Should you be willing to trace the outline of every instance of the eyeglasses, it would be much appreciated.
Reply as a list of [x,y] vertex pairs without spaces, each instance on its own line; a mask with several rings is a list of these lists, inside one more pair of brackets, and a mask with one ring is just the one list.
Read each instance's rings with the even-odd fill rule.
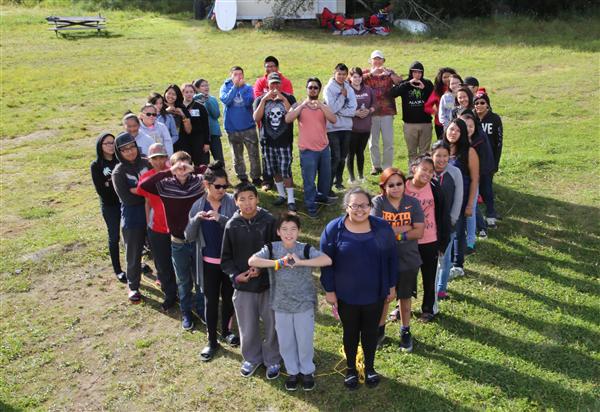
[[147,116],[156,117],[157,115],[157,113],[150,112],[146,113],[142,113]]
[[387,186],[387,188],[391,189],[395,187],[400,187],[404,185],[404,183],[403,182],[399,182],[395,184],[392,183],[390,184],[385,185]]
[[227,184],[221,185],[217,184],[213,184],[213,186],[214,188],[219,190],[221,189],[225,189],[229,188],[229,185]]
[[488,104],[484,101],[478,101],[473,104],[475,105],[484,105]]
[[308,86],[307,89],[310,90],[318,90],[321,89],[317,86]]
[[369,204],[350,204],[346,206],[354,211],[362,210],[366,210],[370,208],[372,206]]
[[137,146],[135,145],[131,145],[133,146],[128,146],[120,148],[120,152],[127,152],[135,150],[137,150]]

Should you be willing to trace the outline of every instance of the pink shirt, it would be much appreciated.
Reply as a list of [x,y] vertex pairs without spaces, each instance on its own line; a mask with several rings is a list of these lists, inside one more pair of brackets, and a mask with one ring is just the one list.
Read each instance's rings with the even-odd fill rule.
[[437,229],[435,217],[435,206],[433,193],[430,184],[428,184],[424,187],[419,189],[414,186],[411,180],[406,180],[406,189],[405,191],[407,195],[412,196],[418,199],[421,205],[425,218],[425,227],[423,237],[417,241],[420,244],[425,244],[435,242],[437,241]]
[[312,109],[308,107],[304,107],[298,117],[298,126],[299,131],[298,146],[300,150],[323,151],[329,144],[326,127],[326,119],[324,113],[319,109]]

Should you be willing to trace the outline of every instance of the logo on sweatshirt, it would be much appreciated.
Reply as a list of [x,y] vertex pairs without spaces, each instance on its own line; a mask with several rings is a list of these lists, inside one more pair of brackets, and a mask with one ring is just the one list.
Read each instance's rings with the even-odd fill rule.
[[112,175],[112,171],[108,166],[104,168],[102,172],[105,177],[111,176]]

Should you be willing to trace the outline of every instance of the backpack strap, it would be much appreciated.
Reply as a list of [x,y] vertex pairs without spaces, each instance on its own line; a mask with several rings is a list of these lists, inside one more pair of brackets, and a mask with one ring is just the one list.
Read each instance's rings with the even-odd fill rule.
[[268,249],[269,253],[269,259],[272,260],[273,260],[273,246],[271,242],[267,242],[266,245]]
[[311,245],[307,243],[304,248],[304,259],[310,259],[310,251]]

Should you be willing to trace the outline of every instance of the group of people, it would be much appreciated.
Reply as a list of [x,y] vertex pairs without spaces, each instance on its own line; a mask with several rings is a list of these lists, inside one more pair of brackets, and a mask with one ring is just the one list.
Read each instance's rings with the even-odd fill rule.
[[[162,95],[153,92],[137,114],[127,112],[123,118],[124,131],[116,136],[105,132],[98,137],[91,173],[107,227],[110,258],[117,279],[128,285],[128,301],[139,304],[143,249],[149,246],[164,296],[162,307],[167,312],[179,302],[183,330],[193,330],[195,317],[207,326],[208,341],[199,358],[209,362],[220,347],[219,339],[231,346],[241,345],[242,358],[241,375],[249,377],[264,363],[268,380],[278,378],[282,358],[287,372],[286,389],[314,389],[313,338],[316,295],[311,270],[319,266],[326,299],[342,323],[347,370],[343,385],[352,390],[360,385],[356,361],[359,339],[364,353],[365,385],[375,387],[381,378],[374,368],[375,349],[384,341],[386,321],[400,320],[400,350],[412,352],[413,342],[410,327],[412,297],[416,297],[418,271],[422,273],[422,299],[420,321],[429,322],[439,313],[438,300],[447,298],[448,279],[464,274],[464,256],[474,252],[475,238],[496,225],[492,181],[499,164],[502,147],[502,122],[491,109],[489,96],[474,77],[461,78],[452,68],[441,68],[433,83],[425,78],[422,63],[411,64],[406,80],[385,66],[382,51],[373,51],[368,69],[337,64],[325,88],[316,76],[306,80],[306,100],[296,101],[291,82],[279,72],[279,62],[272,56],[265,58],[265,73],[252,87],[245,83],[243,68],[235,65],[220,90],[226,131],[239,184],[229,193],[232,185],[225,169],[217,99],[209,94],[209,83],[202,78],[181,87],[170,84]],[[291,164],[295,120],[298,124],[298,145],[306,211],[312,219],[318,216],[317,203],[334,204],[343,185],[344,167],[348,169],[350,188],[343,196],[343,215],[326,224],[317,247],[297,241],[301,225],[296,204]],[[407,175],[391,164],[394,158],[393,120],[396,96],[401,98],[409,166]],[[375,197],[359,186],[364,180],[364,154],[368,142],[373,166],[370,174],[379,176],[380,193]],[[276,206],[288,206],[278,219],[259,206],[258,187],[277,190]],[[126,268],[123,272],[119,256],[120,230],[125,244]],[[485,203],[487,219],[477,214],[479,193]],[[250,174],[245,173],[244,147],[250,157]],[[235,314],[240,337],[232,328]],[[431,145],[433,129],[439,140]],[[389,306],[398,303],[389,315]]]

